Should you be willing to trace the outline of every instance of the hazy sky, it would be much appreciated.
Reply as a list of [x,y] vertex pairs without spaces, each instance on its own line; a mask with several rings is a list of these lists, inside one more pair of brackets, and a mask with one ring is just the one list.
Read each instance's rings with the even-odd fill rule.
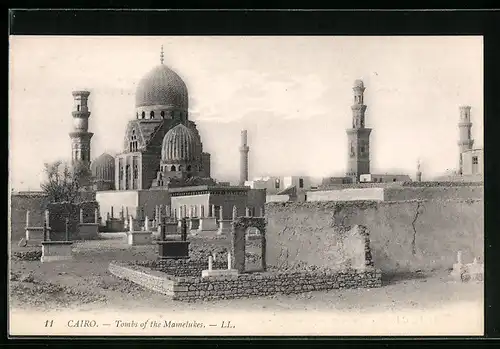
[[164,46],[165,62],[183,78],[189,89],[190,118],[198,123],[205,151],[212,152],[212,176],[219,180],[233,180],[238,177],[239,160],[238,148],[241,128],[248,129],[250,152],[250,177],[265,175],[300,175],[323,176],[344,174],[347,160],[347,138],[345,129],[351,126],[352,85],[355,79],[363,79],[365,85],[366,127],[371,127],[371,173],[404,172],[414,176],[417,158],[421,159],[424,178],[455,168],[458,162],[458,133],[459,105],[472,105],[472,133],[476,147],[483,147],[483,37],[310,37],[22,37],[10,37],[10,170],[12,186],[17,190],[37,187],[43,176],[43,163],[72,156],[69,134],[72,128],[73,89],[91,90],[89,102],[91,112],[89,131],[94,133],[92,140],[92,158],[104,152],[120,153],[127,121],[135,118],[135,88],[140,78],[160,62],[160,45]]

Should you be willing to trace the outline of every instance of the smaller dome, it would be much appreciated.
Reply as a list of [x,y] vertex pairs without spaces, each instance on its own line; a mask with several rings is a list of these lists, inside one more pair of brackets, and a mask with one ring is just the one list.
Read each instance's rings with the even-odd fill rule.
[[199,140],[196,134],[189,128],[182,124],[178,124],[167,132],[163,140],[162,147],[162,161],[167,163],[178,162],[186,162],[195,161],[199,159],[201,155],[201,148]]
[[355,79],[354,86],[354,87],[363,88],[364,88],[364,84],[362,80],[358,79],[356,81]]
[[114,157],[106,153],[103,153],[93,161],[92,160],[91,167],[92,175],[96,181],[115,181],[115,161]]

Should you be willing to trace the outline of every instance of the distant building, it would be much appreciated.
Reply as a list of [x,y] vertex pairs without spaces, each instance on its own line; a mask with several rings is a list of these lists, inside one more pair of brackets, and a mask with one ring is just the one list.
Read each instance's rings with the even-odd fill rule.
[[325,188],[332,186],[344,185],[370,182],[375,183],[411,181],[410,176],[403,174],[374,174],[370,172],[370,136],[372,129],[365,127],[365,114],[367,107],[364,103],[364,95],[365,87],[362,80],[355,80],[353,89],[354,95],[354,100],[351,107],[352,113],[352,127],[346,130],[348,139],[347,158],[348,156],[347,168],[345,176],[335,176],[323,178],[323,180],[320,187]]
[[324,177],[321,184],[322,187],[326,187],[331,185],[348,184],[352,184],[353,182],[353,178],[351,177]]
[[363,183],[369,182],[374,183],[401,182],[408,182],[412,181],[409,175],[399,174],[364,174],[360,176],[360,182]]
[[[244,184],[252,189],[266,189],[266,202],[275,201],[287,201],[300,199],[301,196],[304,196],[307,191],[315,188],[312,178],[308,176],[268,176],[264,177],[257,177],[250,181],[246,181]],[[284,197],[288,195],[288,198]]]
[[364,103],[364,94],[365,88],[362,80],[356,80],[353,87],[354,95],[354,102],[351,107],[353,115],[352,116],[352,128],[347,130],[348,142],[348,159],[346,177],[352,177],[354,182],[360,181],[359,180],[360,175],[370,173],[370,153],[369,140],[372,129],[365,127],[365,112],[367,107]]
[[314,186],[311,177],[307,176],[268,176],[264,177],[257,177],[250,181],[246,181],[244,186],[248,186],[253,189],[266,189],[268,195],[274,195],[284,190],[294,187],[299,191],[306,191],[310,189]]
[[483,175],[483,169],[484,165],[483,149],[479,148],[480,149],[473,149],[465,151],[461,154],[462,162],[462,176],[468,176]]
[[459,128],[459,139],[458,143],[459,149],[459,165],[458,174],[461,176],[474,176],[483,175],[483,148],[473,148],[474,142],[471,135],[472,122],[471,121],[471,106],[460,106],[460,118],[458,126]]

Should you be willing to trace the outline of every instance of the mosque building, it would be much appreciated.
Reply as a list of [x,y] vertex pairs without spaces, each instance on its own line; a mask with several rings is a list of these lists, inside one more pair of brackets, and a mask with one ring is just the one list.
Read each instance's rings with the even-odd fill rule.
[[[259,213],[265,203],[265,191],[252,189],[244,186],[231,187],[226,183],[219,183],[211,177],[210,154],[204,151],[200,134],[194,121],[190,120],[188,111],[189,103],[188,89],[182,78],[173,70],[165,65],[162,48],[159,65],[155,67],[140,80],[136,88],[135,101],[135,118],[129,121],[125,133],[122,152],[114,157],[106,153],[99,156],[90,165],[90,140],[93,134],[88,132],[88,119],[90,115],[87,105],[89,91],[80,91],[74,92],[76,110],[73,114],[77,128],[71,134],[73,141],[73,159],[90,169],[93,179],[93,186],[101,211],[101,217],[111,216],[126,215],[154,215],[156,206],[172,205],[172,196],[184,207],[172,207],[172,213],[189,212],[191,206],[204,206],[203,211],[208,213],[216,203],[219,207],[226,201],[230,206],[223,208],[227,215],[231,215],[234,204],[242,214],[247,207]],[[240,167],[248,173],[248,150],[242,149]],[[204,193],[211,193],[211,198],[199,203],[198,196]]]
[[471,106],[460,106],[460,118],[458,126],[459,128],[459,139],[458,143],[459,149],[459,160],[458,175],[464,178],[473,179],[473,177],[482,178],[483,174],[483,148],[473,148],[474,142],[471,135],[472,122],[471,121]]
[[411,181],[410,175],[404,174],[399,174],[385,173],[379,174],[371,172],[370,163],[370,137],[372,129],[365,126],[366,121],[365,114],[367,106],[364,102],[364,93],[365,89],[364,82],[358,79],[354,81],[353,90],[353,104],[351,105],[352,115],[352,127],[346,130],[348,144],[347,149],[347,167],[345,176],[339,177],[328,177],[323,179],[321,187],[327,187],[333,185],[351,184],[364,183],[368,182],[373,183],[400,182]]

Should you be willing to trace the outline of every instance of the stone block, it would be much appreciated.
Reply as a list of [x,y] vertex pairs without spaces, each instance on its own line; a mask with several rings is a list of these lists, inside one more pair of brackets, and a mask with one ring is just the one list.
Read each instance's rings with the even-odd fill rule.
[[72,241],[42,241],[42,252],[41,261],[42,263],[60,261],[65,261],[73,259],[72,250]]
[[110,218],[110,219],[106,221],[106,230],[110,232],[121,232],[125,231],[124,222],[124,220],[117,218]]
[[217,233],[217,235],[228,236],[231,234],[232,230],[232,220],[219,220],[219,227]]
[[200,219],[199,224],[198,231],[199,233],[208,232],[214,232],[218,231],[218,227],[216,218],[214,217],[205,217]]
[[99,224],[97,223],[79,223],[77,227],[77,234],[79,239],[86,240],[92,240],[97,238],[98,237],[99,229]]
[[147,245],[151,244],[152,240],[152,232],[150,231],[134,231],[132,232],[128,232],[127,237],[128,245],[130,246],[143,245]]
[[43,233],[43,227],[26,227],[25,234],[25,238],[28,245],[40,245],[43,240],[44,240]]
[[157,243],[159,247],[159,259],[182,259],[189,258],[189,241],[158,241]]
[[193,217],[189,220],[188,225],[188,230],[192,231],[193,230],[198,230],[200,223],[200,218],[194,217]]

